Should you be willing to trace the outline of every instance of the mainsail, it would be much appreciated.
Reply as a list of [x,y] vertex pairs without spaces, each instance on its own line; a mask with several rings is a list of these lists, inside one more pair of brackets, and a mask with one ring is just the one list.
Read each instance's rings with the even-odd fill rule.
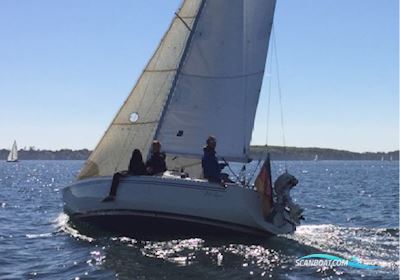
[[200,18],[184,64],[178,75],[177,83],[172,93],[156,137],[163,143],[164,150],[169,154],[202,157],[202,147],[205,143],[205,139],[210,135],[216,136],[218,143],[218,154],[227,159],[245,161],[247,157],[255,115],[264,74],[268,45],[273,18],[275,1],[263,0],[208,0],[206,4]]
[[79,178],[111,175],[118,170],[126,170],[133,149],[140,149],[146,159],[152,139],[159,139],[165,152],[169,155],[167,164],[175,163],[174,167],[198,165],[205,139],[211,134],[217,137],[219,155],[232,160],[246,160],[264,71],[276,0],[185,0],[155,53],[146,67],[134,88],[80,173]]
[[18,159],[18,153],[17,144],[15,140],[13,144],[13,145],[7,158],[7,161],[14,162],[12,161],[17,161]]

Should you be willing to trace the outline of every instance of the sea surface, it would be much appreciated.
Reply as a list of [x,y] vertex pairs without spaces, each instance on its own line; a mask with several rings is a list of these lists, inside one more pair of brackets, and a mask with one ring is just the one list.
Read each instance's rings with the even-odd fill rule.
[[[16,163],[0,162],[0,279],[361,279],[398,279],[399,259],[399,162],[379,161],[342,161],[272,162],[273,179],[286,169],[299,179],[299,185],[294,188],[292,196],[305,210],[306,219],[295,234],[255,240],[250,237],[239,242],[230,239],[210,240],[196,238],[164,241],[145,241],[122,237],[106,236],[100,237],[86,236],[69,225],[68,218],[63,212],[61,190],[73,181],[83,162],[79,161],[23,161]],[[296,259],[312,253],[324,253],[346,258],[357,257],[362,263],[380,266],[379,269],[370,270],[347,267],[296,267]]]

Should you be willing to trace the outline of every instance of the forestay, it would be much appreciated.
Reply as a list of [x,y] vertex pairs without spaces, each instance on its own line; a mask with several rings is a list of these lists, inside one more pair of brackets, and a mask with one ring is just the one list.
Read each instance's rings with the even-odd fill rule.
[[156,136],[163,144],[164,150],[169,154],[198,157],[202,155],[202,148],[208,135],[215,135],[218,141],[218,154],[228,159],[237,160],[246,160],[253,127],[255,114],[263,78],[269,41],[276,0],[207,0],[199,16],[195,31],[185,56],[182,68],[178,70],[176,84],[173,88]]
[[155,134],[165,103],[169,94],[188,39],[196,17],[202,2],[201,0],[186,0],[176,14],[180,15],[174,18],[169,29],[160,43],[155,53],[144,70],[132,91],[97,146],[88,159],[80,173],[78,179],[97,176],[105,176],[112,175],[115,171],[126,170],[133,150],[134,148],[142,150],[145,159]]

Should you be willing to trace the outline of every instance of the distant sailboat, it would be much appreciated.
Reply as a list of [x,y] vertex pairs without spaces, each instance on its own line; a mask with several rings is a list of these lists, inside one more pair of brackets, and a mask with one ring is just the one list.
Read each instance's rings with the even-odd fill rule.
[[14,141],[14,142],[10,152],[7,158],[7,162],[17,162],[18,160],[18,153],[17,144],[15,140]]
[[318,161],[319,160],[318,155],[317,153],[314,158],[314,161]]

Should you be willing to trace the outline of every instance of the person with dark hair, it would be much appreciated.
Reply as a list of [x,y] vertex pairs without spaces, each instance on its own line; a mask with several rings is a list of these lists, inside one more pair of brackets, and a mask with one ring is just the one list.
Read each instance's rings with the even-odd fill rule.
[[141,152],[137,149],[135,149],[132,154],[132,155],[129,166],[128,173],[130,175],[136,175],[138,176],[143,175],[147,175],[146,167],[145,166]]
[[203,148],[203,152],[204,154],[202,159],[202,163],[203,173],[204,178],[211,182],[220,183],[222,182],[221,177],[221,171],[226,165],[227,164],[219,163],[217,158],[216,155],[216,150],[215,152],[217,142],[215,137],[213,136],[209,136],[206,142],[207,145]]
[[161,144],[158,140],[154,140],[152,144],[151,155],[147,162],[146,163],[146,169],[149,175],[158,175],[163,173],[167,170],[166,163],[166,156],[164,152],[161,152]]
[[118,187],[121,177],[132,175],[135,176],[147,175],[146,167],[145,166],[143,162],[143,158],[141,153],[139,149],[135,149],[132,154],[131,161],[130,159],[129,167],[128,171],[118,172],[113,175],[111,187],[109,195],[103,201],[103,202],[114,201],[115,199]]

